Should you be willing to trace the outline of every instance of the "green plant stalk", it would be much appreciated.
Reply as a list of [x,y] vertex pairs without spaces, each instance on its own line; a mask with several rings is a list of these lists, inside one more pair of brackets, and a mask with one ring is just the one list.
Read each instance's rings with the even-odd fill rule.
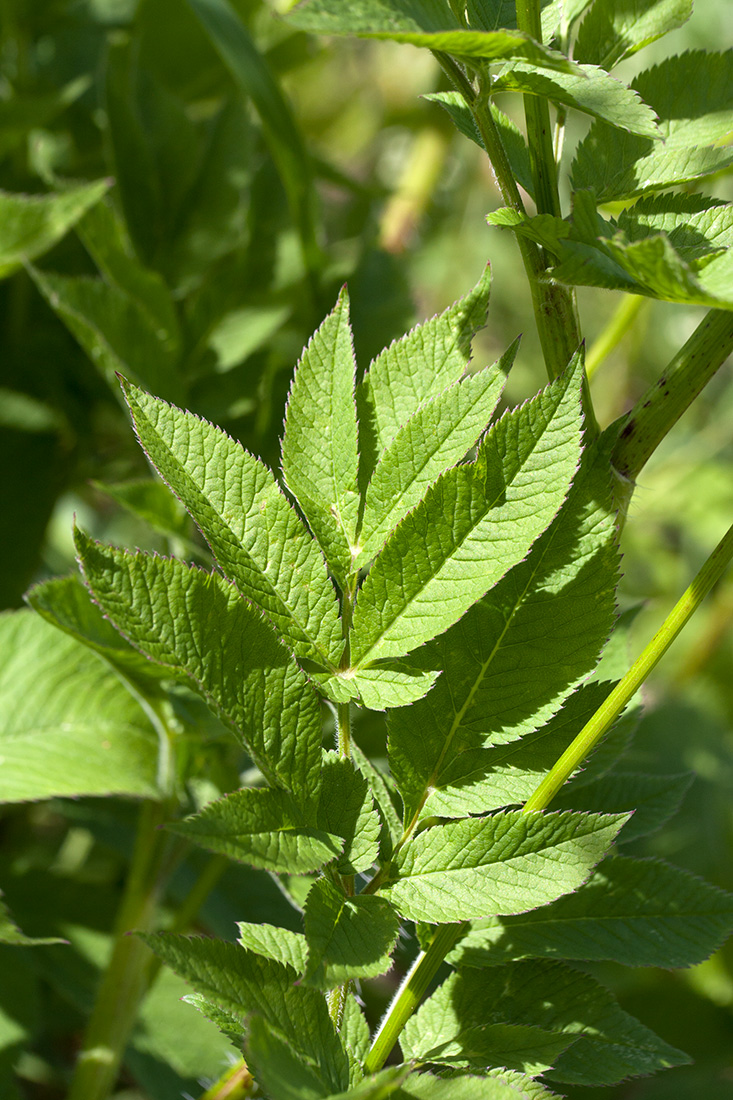
[[719,580],[733,556],[733,524],[728,530],[657,632],[625,675],[532,794],[523,807],[523,813],[545,809],[568,778],[584,760],[612,725],[669,648],[715,583]]
[[[560,375],[582,342],[573,292],[550,279],[539,246],[518,234],[516,238],[528,282],[536,324],[548,376],[552,380]],[[488,89],[476,91],[460,67],[451,56],[435,51],[436,58],[470,109],[493,169],[502,198],[506,205],[524,215],[525,209],[499,133],[490,109]],[[599,433],[588,386],[584,379],[583,397],[587,431],[594,439]]]
[[128,1040],[134,1026],[140,1001],[149,981],[148,969],[153,954],[140,938],[129,933],[134,930],[150,930],[157,924],[159,904],[165,880],[168,858],[169,838],[160,828],[169,818],[169,805],[165,802],[147,801],[142,805],[131,866],[115,925],[113,950],[101,982],[72,1078],[67,1100],[107,1100],[114,1087]]
[[[522,812],[540,811],[546,808],[567,779],[582,762],[615,720],[659,661],[713,586],[720,578],[733,557],[733,529],[732,525],[660,628],[627,673],[526,802]],[[467,926],[465,922],[438,926],[433,939],[426,951],[420,953],[397,993],[378,1032],[365,1062],[365,1072],[374,1073],[383,1066],[407,1021],[416,1009],[440,966]]]
[[421,1002],[445,957],[467,927],[467,922],[438,926],[428,949],[418,955],[391,1004],[380,1026],[364,1064],[365,1075],[374,1073],[381,1069],[399,1037],[407,1021]]
[[640,295],[625,294],[622,300],[599,335],[587,351],[585,360],[586,374],[589,380],[593,378],[600,365],[617,346],[632,326],[637,317],[649,300]]
[[[561,212],[557,181],[557,170],[553,146],[553,133],[547,100],[540,96],[524,95],[524,102],[529,150],[538,214],[546,213],[561,218]],[[528,34],[538,42],[542,43],[542,33],[539,0],[516,0],[516,12],[518,29]]]
[[201,1096],[200,1100],[239,1100],[249,1094],[254,1085],[254,1080],[245,1061],[242,1059],[233,1066],[229,1067],[221,1077]]
[[[612,453],[612,464],[615,471],[627,484],[627,496],[631,496],[636,478],[659,444],[721,366],[733,349],[733,313],[722,310],[711,310],[672,360],[658,381],[637,402],[627,417]],[[621,500],[621,508],[629,502]]]

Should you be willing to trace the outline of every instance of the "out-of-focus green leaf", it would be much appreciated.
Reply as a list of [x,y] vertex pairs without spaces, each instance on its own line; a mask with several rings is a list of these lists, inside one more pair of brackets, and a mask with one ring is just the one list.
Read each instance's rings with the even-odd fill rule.
[[45,195],[25,195],[0,192],[0,278],[7,276],[27,261],[34,259],[46,252],[71,229],[89,208],[99,201],[109,187],[109,180],[99,180],[94,182],[71,187],[64,191]]

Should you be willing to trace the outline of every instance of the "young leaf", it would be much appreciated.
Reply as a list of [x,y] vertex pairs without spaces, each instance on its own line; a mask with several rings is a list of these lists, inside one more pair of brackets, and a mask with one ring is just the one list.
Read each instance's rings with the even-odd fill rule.
[[357,566],[363,566],[381,550],[390,532],[424,497],[430,486],[447,470],[463,459],[487,427],[501,396],[506,376],[512,364],[518,346],[516,342],[501,359],[492,366],[452,386],[422,405],[397,433],[380,457],[366,491],[363,518],[359,535],[360,548],[356,562]]
[[244,948],[286,966],[290,966],[297,974],[302,974],[306,966],[308,946],[304,935],[274,925],[238,922],[237,927],[240,933],[238,941]]
[[305,1056],[324,1088],[320,1095],[343,1091],[348,1086],[348,1060],[330,1021],[325,1000],[320,993],[304,986],[293,986],[296,975],[292,969],[252,953],[237,945],[225,941],[181,936],[168,933],[156,933],[141,936],[151,949],[208,1000],[227,1011],[239,1016],[257,1013],[271,1025],[288,1035],[296,1050]]
[[633,810],[633,815],[624,827],[619,837],[619,843],[628,843],[640,837],[656,831],[675,813],[695,777],[693,773],[650,775],[642,775],[618,771],[587,782],[576,788],[573,782],[566,785],[553,802],[553,809],[597,810],[602,807],[605,812],[619,812]]
[[184,995],[182,1000],[195,1008],[205,1017],[217,1026],[222,1033],[241,1051],[246,1032],[240,1020],[233,1014],[208,1001],[198,993]]
[[339,658],[341,647],[337,600],[320,552],[267,468],[221,430],[187,412],[172,407],[127,383],[123,384],[137,434],[144,449],[164,480],[183,502],[206,537],[223,572],[236,584],[241,593],[263,609],[295,653],[327,667]]
[[631,86],[657,112],[662,143],[624,133],[602,122],[596,122],[578,147],[571,171],[573,190],[591,189],[600,204],[688,183],[720,171],[733,162],[733,148],[722,143],[733,127],[733,88],[730,79],[730,56],[723,53],[714,54],[699,50],[670,58],[637,76]]
[[459,921],[494,913],[518,913],[543,905],[579,887],[608,850],[625,819],[623,815],[569,813],[529,814],[509,810],[489,817],[452,822],[426,829],[405,845],[396,862],[394,876],[381,890],[405,918],[439,923]]
[[87,584],[103,612],[134,646],[165,668],[185,675],[193,688],[204,695],[220,717],[241,735],[254,761],[270,782],[292,792],[301,806],[317,797],[321,759],[321,729],[319,701],[303,675],[262,615],[242,598],[228,582],[177,561],[127,553],[97,544],[76,531],[77,548]]
[[[487,746],[527,736],[550,719],[579,680],[591,672],[614,623],[617,562],[615,515],[611,500],[607,453],[601,447],[586,453],[568,498],[548,530],[541,536],[525,560],[517,565],[447,633],[426,647],[419,656],[425,664],[445,671],[428,697],[411,707],[391,711],[388,720],[390,766],[404,800],[405,823],[424,806],[424,813],[458,817],[496,808],[504,794],[498,773],[505,759]],[[551,757],[541,750],[535,766],[528,752],[522,755],[532,784],[539,782],[538,769],[552,765]],[[553,646],[544,644],[551,634]]]
[[638,93],[621,82],[609,76],[603,69],[593,65],[579,65],[573,73],[544,73],[529,65],[513,64],[495,78],[491,85],[492,94],[510,91],[539,96],[602,120],[614,127],[645,138],[657,139],[661,136],[658,132],[655,113],[640,97]]
[[461,1049],[463,1037],[473,1038],[498,1025],[510,1031],[517,1027],[542,1029],[544,1035],[571,1040],[545,1076],[551,1080],[596,1085],[616,1083],[628,1077],[641,1075],[688,1062],[687,1057],[664,1042],[617,1006],[610,993],[589,977],[559,963],[526,962],[479,971],[466,970],[451,976],[414,1015],[405,1027],[403,1049],[408,1058],[432,1045],[452,1043],[455,1064],[466,1064]]
[[380,662],[373,667],[360,670],[347,669],[337,672],[332,676],[311,673],[311,677],[325,695],[334,702],[341,703],[356,700],[369,710],[383,710],[388,708],[405,706],[420,699],[428,693],[441,672],[416,668],[405,662],[396,660]]
[[375,810],[367,781],[349,759],[339,758],[335,752],[325,753],[321,777],[321,792],[318,813],[318,820],[320,828],[343,839],[343,852],[335,868],[340,874],[351,875],[367,870],[376,860],[379,848],[380,822]]
[[303,874],[316,871],[339,855],[344,847],[342,837],[314,827],[310,819],[284,790],[271,789],[242,789],[207,805],[200,813],[169,826],[172,831],[208,849],[250,865],[276,873]]
[[354,358],[347,291],[344,287],[334,309],[310,340],[296,369],[287,406],[282,447],[282,463],[285,480],[301,507],[340,582],[344,583],[353,571],[360,502],[358,484],[358,432],[354,394],[356,363]]
[[573,50],[575,61],[599,65],[608,70],[623,60],[657,39],[684,24],[692,13],[692,0],[610,0],[610,2],[593,4],[581,24]]
[[32,196],[0,192],[0,278],[4,278],[26,262],[40,256],[60,240],[87,210],[100,200],[109,187],[109,180],[100,180],[69,188],[61,192],[38,196]]
[[582,366],[578,357],[562,377],[521,408],[505,415],[482,441],[475,462],[450,469],[399,526],[375,562],[358,595],[353,619],[352,664],[358,667],[373,663],[376,659],[403,656],[451,626],[513,566],[518,563],[549,524],[565,499],[580,458],[581,416],[579,394]]
[[52,627],[29,609],[0,615],[0,804],[65,796],[121,794],[149,798],[158,798],[158,738],[143,710],[110,669],[84,645]]
[[684,967],[699,964],[716,950],[733,929],[733,897],[687,872],[659,860],[612,856],[603,862],[581,889],[535,911],[515,916],[488,917],[476,922],[448,957],[455,967],[484,967],[526,957],[603,961],[611,960],[630,966]]
[[308,895],[305,907],[305,935],[308,945],[308,956],[304,979],[306,983],[320,989],[329,989],[353,979],[376,977],[388,971],[392,965],[391,954],[399,934],[400,921],[392,906],[384,898],[371,895],[346,896],[323,877],[315,883]]
[[365,480],[369,479],[380,455],[424,403],[436,397],[462,378],[470,361],[472,337],[486,324],[491,278],[488,266],[475,288],[441,314],[420,325],[382,351],[371,364],[357,391],[362,462],[366,461]]
[[514,57],[552,68],[568,69],[572,65],[563,55],[546,47],[522,32],[512,29],[485,31],[464,29],[454,15],[449,5],[438,0],[424,0],[417,6],[409,0],[360,0],[345,7],[339,0],[304,0],[289,16],[289,22],[300,29],[325,34],[348,34],[377,39],[386,39],[461,56],[495,60]]

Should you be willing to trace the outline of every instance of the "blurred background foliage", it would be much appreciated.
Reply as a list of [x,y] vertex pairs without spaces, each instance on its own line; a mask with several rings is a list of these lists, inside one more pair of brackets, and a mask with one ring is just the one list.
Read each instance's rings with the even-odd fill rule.
[[[477,366],[493,360],[521,332],[523,344],[505,396],[510,405],[536,391],[545,380],[523,271],[513,237],[486,226],[485,214],[502,203],[480,150],[456,133],[440,108],[419,98],[446,85],[429,53],[388,43],[313,40],[279,20],[286,0],[236,0],[234,5],[249,35],[221,57],[191,8],[178,0],[3,0],[0,9],[0,405],[0,512],[5,530],[0,551],[0,608],[17,608],[31,581],[72,572],[71,515],[98,538],[207,562],[188,519],[150,474],[122,408],[115,370],[224,427],[248,448],[276,466],[284,400],[300,350],[348,280],[357,349],[362,367],[385,343],[467,291],[490,260],[494,278],[489,324],[474,346]],[[133,836],[135,804],[121,800],[79,799],[5,807],[0,822],[0,883],[15,916],[27,934],[63,936],[74,946],[2,947],[0,996],[0,1079],[3,1097],[59,1098],[104,956]],[[646,689],[647,708],[624,765],[697,775],[679,815],[661,835],[637,842],[638,854],[658,854],[733,889],[733,581],[714,592]],[[733,504],[733,388],[722,370],[644,470],[623,535],[622,608],[642,604],[630,630],[632,652],[652,633],[729,523]],[[595,1093],[619,1100],[733,1099],[733,951],[731,947],[687,973],[602,969],[628,1009],[696,1059],[693,1067]],[[229,1048],[212,1026],[181,1002],[182,982],[165,973],[148,998],[126,1064],[127,1100],[198,1095],[200,1079],[218,1076]],[[703,315],[701,310],[645,300],[631,328],[593,375],[593,396],[602,426],[622,414],[657,376]],[[199,926],[232,937],[236,918],[297,925],[282,886],[262,872],[217,867]],[[687,25],[624,65],[626,73],[689,47],[720,48],[730,30],[730,0],[705,0]],[[602,333],[621,301],[619,293],[580,290],[581,322],[589,346]],[[172,913],[195,884],[205,856],[194,853],[178,867],[166,905]],[[220,751],[216,725],[187,697],[181,704],[183,728],[209,722],[206,767]],[[39,218],[13,205],[12,195],[47,196],[54,191],[64,199]],[[383,729],[378,715],[361,720],[363,744],[378,755]],[[374,1019],[391,990],[386,977],[370,993]],[[706,184],[725,199],[733,197],[730,176]],[[572,118],[566,146],[570,149],[586,126]],[[508,98],[501,107],[520,120],[520,104]]]

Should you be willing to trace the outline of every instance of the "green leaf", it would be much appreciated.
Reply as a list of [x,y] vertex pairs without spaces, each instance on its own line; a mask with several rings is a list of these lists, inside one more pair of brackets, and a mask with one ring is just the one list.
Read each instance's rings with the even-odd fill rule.
[[381,891],[406,918],[437,923],[459,921],[484,916],[490,912],[504,914],[522,912],[545,904],[579,887],[607,851],[625,819],[623,815],[568,813],[525,813],[510,811],[483,818],[466,819],[428,828],[409,842],[398,856],[392,878]]
[[340,1033],[343,1042],[349,1052],[355,1059],[358,1065],[362,1065],[366,1058],[371,1045],[371,1035],[368,1023],[359,1002],[352,991],[348,989],[345,1000],[343,1016]]
[[290,966],[297,974],[302,974],[306,966],[308,946],[304,935],[284,928],[271,925],[237,922],[237,927],[240,933],[238,941],[244,948],[286,966]]
[[84,74],[51,92],[42,93],[28,92],[12,94],[4,99],[0,103],[0,156],[4,156],[22,142],[26,141],[30,131],[46,127],[67,107],[79,99],[89,88],[92,82],[91,77]]
[[630,966],[686,967],[700,963],[716,950],[733,929],[733,897],[687,872],[659,860],[614,856],[605,860],[581,889],[531,913],[504,917],[488,917],[476,922],[448,957],[453,966],[486,967],[525,957],[602,961],[611,960]]
[[306,983],[320,989],[329,989],[343,984],[353,979],[372,978],[387,972],[392,966],[391,954],[399,934],[400,924],[399,917],[386,899],[372,895],[360,895],[347,897],[323,877],[317,881],[309,893],[305,907],[305,935],[308,945],[308,957],[304,979]]
[[344,287],[333,311],[325,320],[309,342],[296,369],[287,406],[282,447],[282,464],[285,481],[296,498],[340,583],[344,584],[354,570],[356,539],[360,502],[358,484],[358,434],[354,391],[356,367],[349,316],[348,295]]
[[55,629],[30,610],[0,615],[0,802],[15,802],[67,796],[120,794],[151,798],[158,797],[158,739],[144,711],[115,675],[88,647]]
[[178,561],[137,555],[96,544],[77,530],[77,548],[87,584],[103,612],[135,647],[165,668],[184,675],[195,690],[204,695],[218,715],[241,735],[251,756],[270,783],[292,792],[299,804],[306,805],[317,796],[321,759],[321,729],[319,701],[290,655],[276,637],[269,623],[221,577],[189,567]]
[[563,55],[549,49],[518,30],[477,31],[463,29],[448,5],[440,0],[424,0],[418,6],[410,0],[357,0],[346,8],[337,0],[304,0],[289,16],[289,22],[300,29],[323,34],[350,34],[368,38],[392,40],[459,56],[495,60],[512,57],[522,58],[537,64],[552,68],[567,69],[571,64]]
[[118,392],[116,374],[125,373],[164,396],[175,398],[181,394],[181,382],[178,370],[179,350],[153,322],[138,304],[117,287],[97,278],[82,276],[71,277],[31,268],[30,272],[39,290],[79,342],[114,392]]
[[[508,744],[472,749],[446,756],[446,762],[440,774],[440,785],[434,790],[430,790],[420,816],[462,817],[468,814],[481,814],[507,806],[520,805],[527,799],[608,695],[613,685],[607,683],[586,685],[569,698],[559,713],[538,729]],[[427,790],[423,785],[416,792],[423,798]],[[616,761],[615,751],[606,767]],[[404,767],[400,774],[407,774]],[[420,807],[417,801],[415,811]]]
[[319,992],[304,986],[293,986],[296,976],[292,969],[254,954],[235,944],[218,940],[185,937],[168,933],[156,933],[141,936],[151,949],[208,1000],[221,1008],[238,1016],[257,1013],[271,1025],[288,1035],[296,1050],[303,1055],[324,1088],[322,1095],[345,1090],[348,1084],[348,1065],[346,1055],[333,1028],[324,999]]
[[423,498],[441,474],[462,460],[486,429],[500,399],[504,384],[518,347],[517,342],[492,366],[453,385],[424,403],[404,425],[381,454],[366,491],[363,517],[359,535],[360,547],[356,564],[364,565],[382,549],[390,533]]
[[334,702],[339,703],[355,700],[370,710],[382,710],[392,707],[405,706],[422,698],[433,686],[440,673],[436,671],[418,669],[403,661],[383,661],[373,667],[361,670],[346,669],[340,670],[330,677],[311,673],[312,678],[326,696]]
[[0,278],[5,277],[24,264],[46,252],[66,234],[90,207],[99,201],[109,187],[109,180],[100,180],[69,188],[61,192],[34,196],[0,192]]
[[571,172],[573,190],[590,189],[600,203],[623,199],[684,184],[713,174],[733,163],[733,148],[724,144],[733,126],[733,86],[730,80],[730,55],[699,50],[672,57],[637,76],[631,86],[656,112],[659,118],[659,131],[664,141],[658,142],[624,133],[603,122],[596,122],[578,147]]
[[610,69],[623,60],[657,39],[683,25],[692,13],[692,0],[606,0],[606,2],[593,4],[581,24],[573,50],[574,59],[578,62],[584,62]]
[[573,782],[566,785],[553,802],[553,807],[558,809],[595,810],[602,808],[604,812],[619,812],[633,810],[633,814],[619,836],[619,843],[628,843],[657,830],[677,811],[694,778],[693,773],[650,775],[641,775],[617,771],[586,783],[576,788]]
[[[518,184],[534,199],[534,186],[528,148],[524,137],[515,123],[491,102],[489,106],[506,152],[512,172]],[[439,103],[445,109],[459,131],[485,151],[484,144],[470,110],[461,94],[457,92],[425,93],[422,98]]]
[[65,578],[58,578],[37,584],[28,592],[26,599],[32,608],[51,624],[88,646],[131,681],[142,687],[146,694],[156,693],[156,681],[171,677],[171,672],[154,663],[133,647],[108,621],[94,602],[78,575]]
[[248,1053],[256,1069],[257,1079],[263,1082],[271,1100],[365,1100],[386,1100],[412,1072],[412,1067],[403,1065],[391,1066],[363,1080],[342,1092],[334,1093],[324,1087],[323,1083],[303,1058],[298,1055],[286,1039],[261,1018],[256,1018],[252,1021]]
[[557,512],[567,494],[580,457],[581,414],[578,390],[583,369],[578,357],[562,377],[521,408],[505,415],[481,441],[476,460],[448,471],[429,492],[424,501],[400,524],[375,562],[358,595],[353,619],[352,664],[359,668],[380,658],[403,656],[451,626],[513,566],[522,560]]
[[501,1070],[491,1070],[488,1075],[475,1076],[466,1071],[456,1070],[444,1070],[436,1074],[423,1072],[413,1075],[397,1094],[396,1100],[558,1100],[557,1096],[535,1080],[522,1073],[502,1068]]
[[314,827],[308,814],[304,813],[286,792],[276,789],[243,789],[231,793],[224,798],[207,804],[201,812],[169,826],[172,831],[210,850],[255,867],[278,873],[303,874],[317,870],[340,854],[344,846],[341,837]]
[[318,813],[318,821],[320,828],[343,839],[343,853],[336,866],[338,873],[346,875],[353,875],[366,870],[375,862],[379,849],[380,821],[375,809],[367,781],[360,771],[356,770],[351,760],[339,757],[335,752],[324,753],[324,761],[321,774],[321,792]]
[[356,742],[352,742],[352,758],[358,770],[367,780],[371,794],[375,802],[381,825],[380,846],[379,851],[382,858],[386,859],[390,856],[394,846],[399,840],[402,834],[402,826],[394,803],[398,798],[392,778],[386,775],[365,755]]
[[416,327],[408,334],[395,341],[375,358],[357,390],[360,442],[362,461],[366,463],[365,482],[369,479],[380,455],[393,441],[399,431],[417,412],[424,403],[437,396],[462,378],[470,361],[472,337],[486,324],[491,278],[488,266],[476,287],[441,314]]
[[451,976],[408,1022],[404,1033],[406,1057],[440,1042],[446,1044],[456,1064],[467,1064],[460,1047],[499,1025],[511,1032],[514,1028],[541,1029],[540,1034],[572,1041],[545,1075],[552,1080],[582,1084],[609,1084],[687,1062],[687,1057],[664,1042],[617,1006],[611,994],[591,978],[560,963],[526,962],[479,971],[466,970]]
[[299,233],[307,268],[317,269],[323,261],[317,241],[317,201],[310,158],[302,136],[288,104],[267,63],[256,47],[247,29],[235,10],[226,0],[188,0],[190,6],[202,24],[211,41],[240,88],[252,103],[260,118],[263,134],[284,186],[294,221]]
[[492,81],[492,94],[511,92],[534,95],[574,109],[602,120],[614,127],[651,139],[660,137],[654,111],[642,101],[638,93],[607,74],[604,69],[593,65],[578,65],[573,73],[546,74],[526,65],[516,64],[510,66]]
[[44,937],[40,938],[27,936],[16,924],[4,902],[0,899],[0,943],[19,946],[30,946],[67,943],[67,941],[57,937]]
[[222,431],[188,412],[177,409],[123,382],[138,438],[161,476],[187,508],[208,541],[220,567],[241,593],[263,609],[298,657],[309,658],[326,667],[338,660],[342,646],[337,598],[318,549],[267,467]]
[[198,993],[185,995],[182,1000],[195,1008],[206,1018],[216,1025],[219,1029],[237,1048],[241,1049],[246,1033],[241,1021],[233,1014],[211,1003]]
[[[565,504],[525,560],[517,565],[445,635],[425,647],[420,656],[424,664],[445,670],[432,692],[420,703],[390,712],[388,721],[390,766],[403,798],[406,824],[418,813],[461,816],[524,800],[541,779],[541,769],[550,767],[566,746],[564,729],[552,733],[535,760],[520,748],[522,768],[488,746],[518,740],[548,722],[578,682],[592,671],[614,623],[617,572],[616,521],[610,491],[607,451],[598,447],[586,452]],[[501,775],[504,766],[532,786],[507,798]]]

